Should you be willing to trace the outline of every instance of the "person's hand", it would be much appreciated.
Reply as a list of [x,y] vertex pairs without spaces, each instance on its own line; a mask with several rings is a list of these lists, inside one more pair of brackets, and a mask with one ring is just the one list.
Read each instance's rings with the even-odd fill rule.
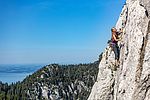
[[121,41],[122,39],[123,38],[119,38],[118,40],[117,38],[117,41]]
[[120,42],[122,39],[122,37],[120,37],[119,40]]
[[120,28],[119,31],[119,33],[123,33],[123,28]]

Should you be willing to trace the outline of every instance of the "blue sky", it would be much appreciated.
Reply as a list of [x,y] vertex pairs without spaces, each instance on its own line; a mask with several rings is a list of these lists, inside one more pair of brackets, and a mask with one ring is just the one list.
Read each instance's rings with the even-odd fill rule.
[[76,63],[83,63],[92,62],[96,60],[98,56],[105,48],[107,44],[107,41],[110,37],[110,28],[114,26],[118,18],[122,8],[125,1],[123,0],[0,0],[0,64],[35,64],[40,63],[44,64],[55,63],[61,63],[65,64]]

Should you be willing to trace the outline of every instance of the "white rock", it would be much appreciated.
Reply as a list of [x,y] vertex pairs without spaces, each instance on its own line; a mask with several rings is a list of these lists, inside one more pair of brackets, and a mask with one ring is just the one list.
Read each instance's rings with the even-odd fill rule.
[[[99,71],[97,79],[97,81],[94,85],[88,100],[150,100],[150,47],[150,23],[149,14],[147,17],[147,11],[150,15],[150,1],[148,0],[127,0],[125,6],[124,6],[121,14],[116,25],[117,30],[118,29],[124,27],[125,29],[125,33],[123,33],[122,40],[118,45],[122,45],[120,53],[120,65],[115,72],[114,68],[115,69],[113,64],[115,60],[114,58],[114,54],[109,47],[107,47],[103,54],[102,59],[99,65]],[[142,3],[143,5],[140,4]],[[126,22],[125,24],[123,23]]]

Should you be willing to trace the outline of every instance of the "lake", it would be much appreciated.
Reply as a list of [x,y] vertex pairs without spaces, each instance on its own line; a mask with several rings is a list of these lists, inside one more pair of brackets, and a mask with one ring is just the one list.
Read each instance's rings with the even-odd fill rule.
[[30,75],[36,71],[44,66],[45,65],[39,64],[40,65],[36,64],[27,64],[29,65],[25,64],[27,65],[15,64],[17,65],[0,65],[0,82],[1,80],[4,84],[6,82],[10,84],[10,83],[14,82],[13,83],[18,81],[22,81],[26,76]]

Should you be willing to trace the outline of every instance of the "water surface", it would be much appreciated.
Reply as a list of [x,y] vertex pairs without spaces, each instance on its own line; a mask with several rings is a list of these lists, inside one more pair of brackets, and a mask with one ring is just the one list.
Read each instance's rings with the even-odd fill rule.
[[30,75],[39,69],[43,67],[43,65],[42,64],[36,65],[38,64],[23,65],[19,65],[15,64],[17,65],[0,65],[0,81],[4,82],[5,84],[5,82],[9,83],[9,84],[13,82],[13,83],[18,81],[22,81],[26,76]]

